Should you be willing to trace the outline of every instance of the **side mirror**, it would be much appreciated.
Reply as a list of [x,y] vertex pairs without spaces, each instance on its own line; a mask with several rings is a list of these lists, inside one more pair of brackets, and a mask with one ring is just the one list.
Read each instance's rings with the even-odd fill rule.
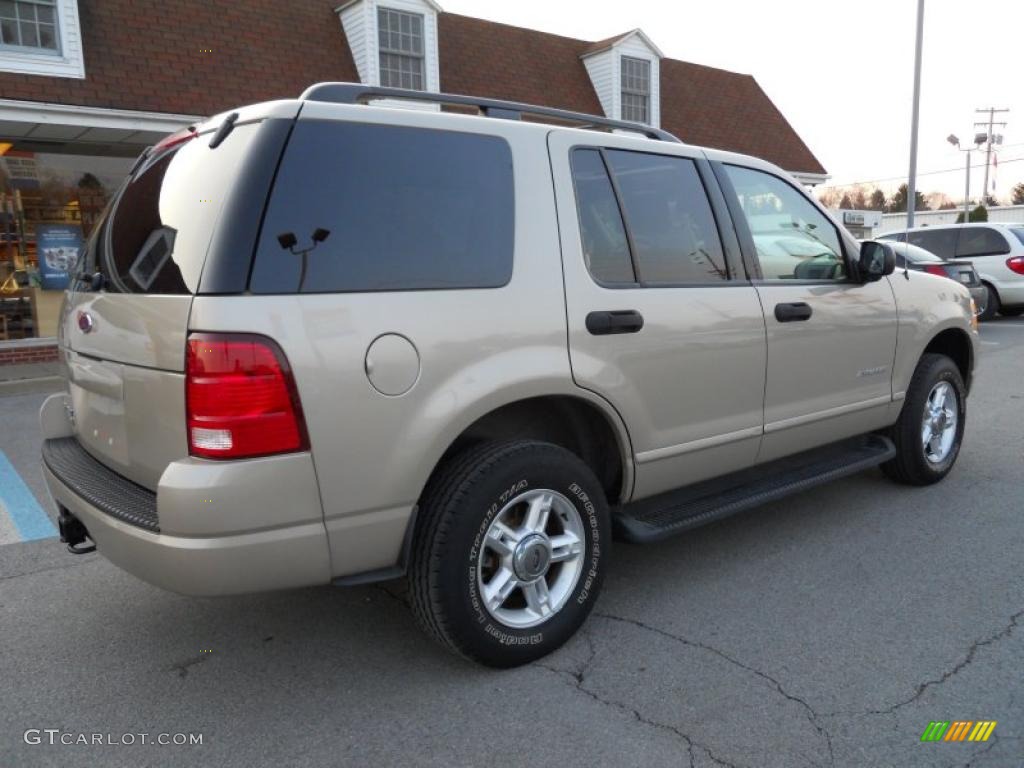
[[877,241],[864,241],[861,245],[857,268],[860,279],[864,283],[876,281],[894,272],[896,261],[895,252],[890,244]]

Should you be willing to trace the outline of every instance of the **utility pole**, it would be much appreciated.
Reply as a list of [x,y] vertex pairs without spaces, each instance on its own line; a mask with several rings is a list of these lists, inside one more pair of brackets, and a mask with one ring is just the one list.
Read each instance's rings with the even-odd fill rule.
[[993,127],[997,125],[1004,128],[1008,123],[1004,122],[995,123],[994,118],[995,114],[1000,113],[1006,113],[1010,111],[1008,108],[999,109],[999,108],[990,107],[986,108],[975,109],[976,113],[988,113],[989,117],[987,122],[976,122],[974,127],[986,127],[987,132],[986,149],[986,158],[984,176],[984,185],[981,201],[984,205],[986,198],[990,195],[988,185],[991,156],[993,140]]
[[910,163],[908,183],[907,214],[907,228],[913,228],[916,204],[917,149],[918,139],[919,109],[923,35],[924,5],[924,0],[918,0],[913,98],[910,156]]

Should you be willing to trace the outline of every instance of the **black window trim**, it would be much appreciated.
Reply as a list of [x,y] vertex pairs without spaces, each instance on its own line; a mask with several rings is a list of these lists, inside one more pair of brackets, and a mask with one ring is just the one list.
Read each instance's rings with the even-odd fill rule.
[[[732,287],[748,282],[739,277],[735,256],[739,245],[734,232],[732,241],[727,239],[723,223],[719,218],[723,213],[720,201],[717,205],[712,190],[718,191],[709,180],[711,175],[708,162],[705,158],[595,144],[576,144],[568,147],[569,169],[573,187],[574,199],[578,200],[571,160],[573,153],[578,150],[596,150],[599,154],[611,184],[625,233],[635,279],[632,283],[620,282],[614,283],[603,281],[596,277],[585,264],[585,269],[589,277],[596,285],[609,290],[663,289],[723,287]],[[725,280],[676,283],[645,283],[641,277],[631,229],[624,211],[621,191],[606,157],[606,151],[618,151],[688,160],[693,162],[705,193],[722,249],[726,272]],[[582,234],[578,205],[576,205],[577,230]]]
[[[726,198],[726,203],[738,235],[749,282],[755,285],[775,286],[782,285],[792,286],[811,285],[861,285],[859,281],[854,278],[855,268],[849,253],[849,245],[843,231],[824,213],[820,209],[808,195],[791,182],[776,174],[766,170],[736,163],[728,163],[712,160],[711,165],[715,176]],[[843,280],[819,279],[794,279],[764,278],[750,228],[738,199],[738,195],[726,170],[726,165],[762,173],[776,179],[792,188],[815,209],[819,211],[835,230],[846,269],[846,274]]]

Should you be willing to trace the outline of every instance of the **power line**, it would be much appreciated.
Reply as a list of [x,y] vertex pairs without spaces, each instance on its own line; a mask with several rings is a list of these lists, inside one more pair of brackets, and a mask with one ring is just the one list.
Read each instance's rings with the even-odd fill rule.
[[[845,183],[841,184],[825,185],[816,189],[828,189],[877,184],[890,181],[897,181],[906,179],[905,175],[891,177]],[[919,172],[916,176],[927,176],[955,172],[962,172],[965,170],[961,165],[954,168],[923,172]],[[1000,166],[1011,163],[1024,161],[1024,157],[998,160]],[[971,166],[972,170],[983,167],[981,164]]]

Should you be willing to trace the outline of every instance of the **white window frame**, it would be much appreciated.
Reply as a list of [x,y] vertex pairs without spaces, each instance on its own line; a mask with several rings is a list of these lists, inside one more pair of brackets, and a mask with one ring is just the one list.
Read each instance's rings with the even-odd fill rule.
[[[427,80],[426,41],[427,32],[426,27],[427,21],[424,14],[385,5],[377,5],[377,45],[378,71],[381,85],[384,85],[384,56],[394,56],[403,59],[417,62],[419,67],[419,87],[412,86],[412,90],[426,90]],[[419,23],[419,37],[420,49],[419,53],[383,47],[380,42],[381,29],[380,22],[383,14],[392,14],[397,18],[407,17],[417,19]],[[400,85],[392,85],[390,87],[403,87]]]
[[[623,55],[620,57],[620,98],[622,119],[645,124],[651,124],[652,105],[651,82],[653,69],[651,60]],[[637,65],[646,70],[646,91],[627,87],[626,82],[626,67]],[[643,97],[643,119],[638,119],[626,116],[626,96]]]
[[0,45],[0,72],[81,79],[85,79],[85,68],[77,0],[57,0],[55,7],[59,45],[59,51],[55,52],[44,49],[33,49],[16,46],[6,47]]

